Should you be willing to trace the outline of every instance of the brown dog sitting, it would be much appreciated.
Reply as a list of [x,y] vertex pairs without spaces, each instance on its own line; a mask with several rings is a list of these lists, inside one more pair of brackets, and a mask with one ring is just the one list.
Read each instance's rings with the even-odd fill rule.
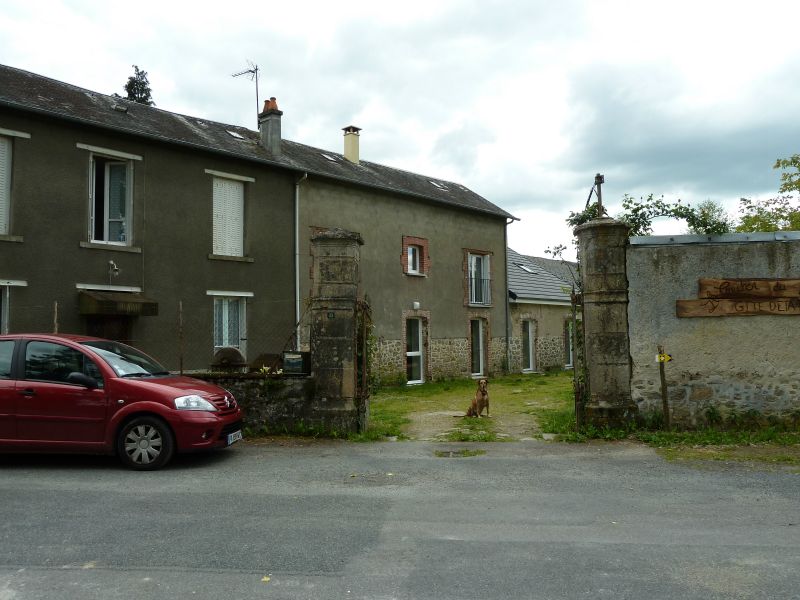
[[467,411],[466,416],[469,417],[480,417],[484,409],[486,410],[486,417],[489,417],[489,404],[488,383],[487,379],[483,378],[478,381],[478,386],[474,397]]

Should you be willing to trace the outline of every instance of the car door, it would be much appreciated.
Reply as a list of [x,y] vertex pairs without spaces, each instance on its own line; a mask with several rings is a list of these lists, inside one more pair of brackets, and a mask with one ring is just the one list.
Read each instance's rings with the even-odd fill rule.
[[0,440],[11,440],[16,438],[15,411],[15,382],[12,376],[12,363],[15,344],[15,340],[0,340]]
[[[22,353],[22,374],[16,385],[15,396],[17,440],[38,443],[72,443],[89,445],[104,442],[107,407],[107,396],[104,389],[101,371],[91,357],[75,348],[55,342],[39,340],[28,340]],[[75,371],[93,377],[98,383],[98,388],[92,389],[68,382],[66,377]]]

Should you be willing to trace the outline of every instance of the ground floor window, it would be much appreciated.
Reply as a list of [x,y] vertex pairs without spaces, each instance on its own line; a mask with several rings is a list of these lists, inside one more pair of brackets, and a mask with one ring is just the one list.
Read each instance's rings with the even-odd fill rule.
[[522,365],[523,371],[534,371],[536,367],[535,346],[535,322],[530,320],[524,320],[522,323],[522,343],[523,363]]
[[566,367],[572,367],[574,364],[573,330],[573,322],[569,320],[565,322],[564,331],[565,355]]
[[27,282],[18,280],[6,280],[0,279],[0,334],[7,334],[10,330],[10,310],[12,291],[13,287],[23,287],[27,286]]
[[406,320],[406,377],[408,383],[424,383],[424,363],[422,333],[422,320],[418,318],[412,318]]
[[471,375],[484,375],[485,338],[484,325],[482,319],[472,319],[470,322],[471,360]]
[[245,297],[235,297],[215,296],[214,301],[214,348],[233,347],[239,349],[244,355],[246,338],[246,310]]
[[2,286],[0,289],[0,334],[7,334],[9,331],[9,288],[8,286]]

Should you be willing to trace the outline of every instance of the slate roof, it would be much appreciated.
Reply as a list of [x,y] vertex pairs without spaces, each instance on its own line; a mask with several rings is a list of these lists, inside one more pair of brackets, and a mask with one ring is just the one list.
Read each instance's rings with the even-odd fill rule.
[[7,107],[158,141],[216,153],[368,187],[401,194],[437,203],[505,218],[515,217],[462,185],[362,160],[358,165],[344,159],[342,154],[316,148],[288,140],[281,140],[281,156],[274,156],[259,144],[260,136],[258,131],[167,111],[92,91],[9,66],[0,65],[0,106]]
[[512,301],[537,301],[570,303],[570,293],[571,285],[543,268],[531,257],[520,254],[507,247],[508,290]]
[[567,283],[571,287],[579,275],[579,265],[575,262],[557,260],[540,257],[526,256],[527,259],[543,269]]

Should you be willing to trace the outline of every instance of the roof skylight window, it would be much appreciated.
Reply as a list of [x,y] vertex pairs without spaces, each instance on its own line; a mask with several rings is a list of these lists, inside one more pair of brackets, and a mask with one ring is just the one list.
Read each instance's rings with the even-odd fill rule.
[[515,263],[516,265],[524,271],[531,274],[536,274],[536,271],[535,271],[526,265]]
[[321,153],[322,156],[328,160],[332,162],[337,162],[337,158],[328,154],[324,153]]
[[237,139],[244,140],[245,138],[240,134],[236,132],[228,130],[226,130],[228,134]]
[[436,187],[442,190],[448,191],[447,190],[447,188],[443,185],[437,182],[430,180],[429,182]]

